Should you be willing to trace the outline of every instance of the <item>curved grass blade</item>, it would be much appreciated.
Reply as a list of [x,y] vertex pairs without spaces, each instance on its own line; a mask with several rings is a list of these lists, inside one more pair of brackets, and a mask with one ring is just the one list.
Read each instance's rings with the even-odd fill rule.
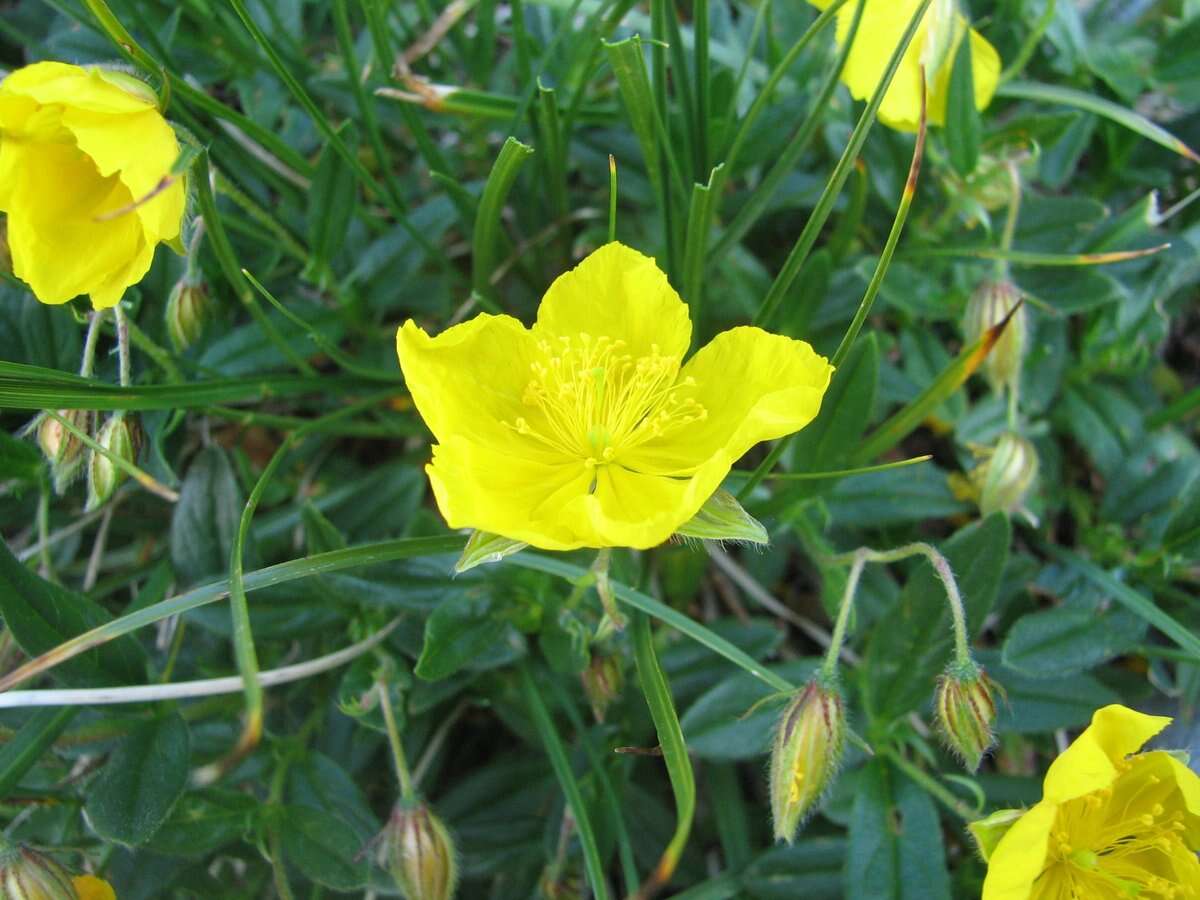
[[894,51],[875,91],[859,119],[835,168],[810,217],[763,301],[752,323],[761,326],[769,321],[800,272],[826,221],[846,180],[851,172],[873,124],[879,107],[932,0],[922,0],[910,19],[907,27]]
[[76,706],[40,709],[27,719],[16,734],[0,747],[0,800],[5,799],[23,776],[40,758],[43,752],[52,745],[78,711]]
[[996,92],[998,96],[1069,106],[1099,115],[1127,128],[1151,141],[1195,162],[1200,162],[1200,155],[1181,140],[1166,130],[1137,113],[1110,101],[1076,89],[1025,81],[1011,81],[1000,85]]
[[648,618],[643,612],[633,616],[632,628],[635,660],[642,691],[651,713],[670,780],[676,808],[676,829],[651,876],[638,892],[638,900],[648,900],[670,881],[684,850],[690,833],[695,812],[696,792],[694,774],[667,681],[656,656]]
[[535,683],[526,666],[522,664],[519,669],[522,689],[535,725],[575,820],[579,835],[589,882],[596,900],[608,900],[609,894],[596,840],[587,809],[561,740]]
[[1019,267],[1051,266],[1056,267],[1074,267],[1113,264],[1154,255],[1170,248],[1172,244],[1165,243],[1151,247],[1133,250],[1070,254],[1042,253],[989,247],[967,248],[944,247],[919,249],[904,253],[904,257],[919,258],[942,257],[970,257],[1005,261]]
[[473,253],[472,286],[475,293],[481,296],[489,295],[492,274],[495,268],[501,231],[500,218],[506,200],[521,166],[534,152],[533,148],[510,136],[506,140],[499,153],[485,184],[476,214],[472,242]]

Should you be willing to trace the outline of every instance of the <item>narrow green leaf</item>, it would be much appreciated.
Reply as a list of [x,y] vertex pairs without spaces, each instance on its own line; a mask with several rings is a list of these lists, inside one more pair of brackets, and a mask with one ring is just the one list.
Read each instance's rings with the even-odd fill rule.
[[576,823],[589,884],[596,900],[609,900],[609,892],[604,870],[590,816],[561,740],[535,682],[527,666],[522,665],[519,670],[522,690],[535,726]]
[[676,534],[688,538],[707,540],[721,540],[742,541],[762,545],[769,543],[768,533],[762,524],[744,510],[734,495],[722,489],[718,489],[692,518],[677,529]]
[[636,35],[615,43],[605,42],[603,46],[617,82],[630,124],[638,141],[655,196],[665,198],[664,190],[665,184],[662,169],[655,122],[657,116],[654,95],[645,63],[640,36]]
[[[357,197],[354,173],[343,158],[328,143],[321,154],[308,196],[307,216],[310,256],[303,276],[310,279],[323,289],[328,289],[335,280],[330,266],[344,244],[350,222],[355,210]],[[347,123],[337,130],[337,134],[353,151],[357,145],[353,124]]]
[[151,838],[165,821],[186,787],[189,770],[190,742],[188,727],[179,712],[171,712],[139,726],[123,740],[88,790],[85,809],[92,827],[105,839],[130,846],[142,845]]
[[685,235],[682,284],[684,301],[689,305],[692,322],[699,322],[703,304],[708,241],[708,236],[717,199],[713,189],[720,181],[723,163],[711,170],[707,185],[693,184]]
[[24,775],[41,757],[63,731],[80,708],[76,707],[44,707],[33,711],[14,736],[0,747],[0,800],[6,799]]
[[501,213],[520,167],[533,152],[532,148],[509,136],[504,143],[485,184],[478,208],[473,231],[472,246],[473,250],[472,279],[473,288],[478,294],[487,295],[491,293],[490,280],[496,267],[501,231]]
[[538,125],[543,152],[541,157],[547,179],[550,209],[556,218],[563,218],[569,213],[565,151],[557,102],[557,92],[552,88],[548,88],[538,83],[539,98]]
[[1200,162],[1200,155],[1174,135],[1137,113],[1112,102],[1073,88],[1025,81],[1011,81],[1000,85],[997,91],[998,96],[1073,107],[1107,118],[1162,146],[1195,162]]
[[951,71],[946,110],[946,121],[944,134],[952,166],[963,177],[971,175],[978,164],[982,129],[980,116],[975,104],[975,90],[972,67],[972,41],[965,36],[959,43]]
[[647,893],[668,883],[681,857],[690,833],[695,812],[695,779],[668,683],[656,656],[648,617],[642,612],[632,617],[634,652],[641,689],[651,713],[670,780],[676,808],[676,828],[671,840],[663,853],[646,886]]
[[486,532],[476,530],[472,532],[462,553],[454,568],[455,574],[460,574],[482,564],[499,562],[504,558],[525,548],[529,544]]

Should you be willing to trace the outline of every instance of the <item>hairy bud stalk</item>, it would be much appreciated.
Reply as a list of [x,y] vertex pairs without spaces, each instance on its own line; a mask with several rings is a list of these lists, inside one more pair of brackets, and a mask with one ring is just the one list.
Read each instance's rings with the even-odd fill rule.
[[939,678],[935,693],[934,706],[937,729],[950,750],[960,757],[967,769],[972,772],[977,770],[984,755],[995,743],[993,728],[996,712],[993,695],[996,685],[979,666],[971,663],[966,666],[952,664],[951,668]]
[[1024,303],[1020,305],[1021,293],[1011,281],[989,281],[980,284],[968,299],[963,324],[964,336],[968,342],[974,342],[1016,310],[982,365],[982,370],[995,392],[1007,387],[1011,391],[1017,391],[1026,341],[1027,317]]
[[791,843],[801,822],[813,811],[834,779],[841,760],[846,728],[844,706],[840,693],[835,686],[815,677],[795,694],[780,718],[773,745],[770,768],[770,793],[775,839]]
[[457,879],[457,867],[455,849],[449,833],[439,818],[421,800],[410,806],[402,800],[395,808],[385,829],[381,848],[382,864],[389,868],[405,900],[448,900],[454,895]]

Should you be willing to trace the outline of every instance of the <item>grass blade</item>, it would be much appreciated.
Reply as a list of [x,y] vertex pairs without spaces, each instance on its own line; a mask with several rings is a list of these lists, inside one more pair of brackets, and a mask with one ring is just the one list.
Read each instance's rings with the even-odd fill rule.
[[78,706],[37,709],[25,722],[17,733],[0,748],[0,800],[6,799],[21,778],[39,759],[63,731],[78,711]]
[[579,836],[589,882],[596,900],[608,900],[609,894],[595,836],[581,792],[572,770],[563,745],[535,682],[526,666],[522,665],[519,669],[522,689],[535,725],[575,821]]
[[472,242],[473,252],[472,283],[473,289],[479,296],[488,296],[491,291],[490,285],[492,274],[495,269],[501,232],[500,219],[505,202],[521,166],[535,150],[510,136],[504,143],[485,184],[476,214]]
[[648,898],[668,883],[677,866],[689,836],[694,816],[696,793],[694,775],[667,681],[656,656],[648,617],[642,612],[633,617],[632,627],[635,657],[640,685],[653,719],[675,800],[677,822],[675,831],[651,876],[638,893],[638,898]]

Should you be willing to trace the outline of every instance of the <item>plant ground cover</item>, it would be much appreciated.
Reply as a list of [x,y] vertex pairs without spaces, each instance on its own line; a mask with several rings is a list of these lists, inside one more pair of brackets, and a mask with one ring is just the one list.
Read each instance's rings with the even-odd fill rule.
[[[1150,746],[1200,752],[1200,303],[1200,6],[1193,2],[833,2],[613,0],[0,0],[0,211],[0,638],[0,866],[94,874],[61,896],[140,898],[399,896],[428,900],[459,898],[942,898],[987,896],[1012,860],[989,842],[997,809],[1066,809],[1050,766],[1102,708],[1119,705],[1175,720]],[[435,371],[423,339],[487,313],[548,322],[549,287],[615,240],[655,260],[693,325],[681,339],[659,281],[631,254],[573,291],[590,316],[645,339],[642,369],[590,354],[605,326],[580,325],[558,359],[587,358],[569,382],[532,379],[521,401],[547,415],[625,399],[633,412],[583,430],[596,476],[550,525],[517,496],[551,493],[512,448],[537,429],[487,418],[526,349],[526,331],[488,338]],[[147,162],[151,141],[95,138],[96,117],[128,104],[178,136],[158,174],[97,213],[54,154],[76,141],[97,180],[107,154]],[[1153,898],[1200,884],[1117,869],[1102,839],[1063,830],[1036,861],[1050,875],[1018,896],[1046,896],[1060,865]],[[144,277],[50,293],[110,251],[106,235],[134,221],[155,257]],[[687,461],[623,494],[603,453],[663,438]],[[1096,718],[1120,773],[1167,763],[1152,752],[1122,762],[1161,726]],[[685,356],[745,338],[699,386],[656,380]],[[41,61],[101,68],[53,98],[19,81]],[[816,362],[770,356],[746,325],[807,343],[835,366],[826,389]],[[701,452],[724,414],[756,390],[745,433]],[[455,438],[487,431],[498,453],[452,469]],[[704,471],[723,488],[671,521]],[[166,227],[148,222],[177,198],[185,212]],[[1127,802],[1142,817],[1193,815]],[[38,131],[35,107],[62,127]],[[1189,874],[1190,843],[1171,864]]]

